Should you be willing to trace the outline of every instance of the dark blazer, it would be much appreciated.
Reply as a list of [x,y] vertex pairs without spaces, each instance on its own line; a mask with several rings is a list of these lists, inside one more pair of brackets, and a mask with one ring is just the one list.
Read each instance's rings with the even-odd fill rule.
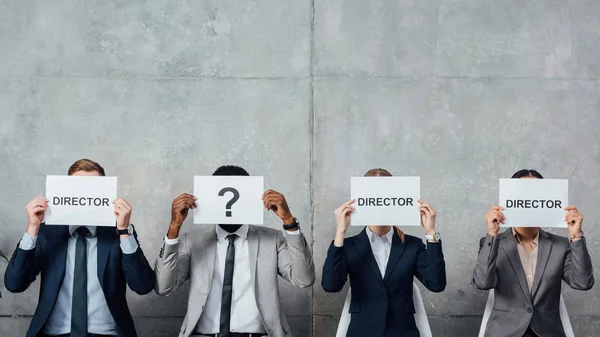
[[330,246],[323,268],[322,287],[326,292],[338,292],[343,289],[349,274],[352,292],[350,308],[351,319],[347,334],[348,337],[362,337],[366,336],[381,337],[418,337],[419,333],[414,319],[415,307],[413,301],[413,277],[417,277],[425,287],[434,292],[444,291],[446,284],[445,265],[441,243],[427,243],[427,250],[421,239],[405,234],[405,242],[401,241],[398,235],[394,232],[388,264],[383,278],[374,257],[365,228],[360,234],[345,239],[343,247]]
[[[39,231],[35,249],[28,251],[17,248],[11,258],[5,274],[4,282],[7,289],[12,292],[22,292],[26,290],[41,272],[41,281],[38,305],[31,321],[26,337],[35,337],[40,333],[54,306],[65,275],[66,261],[69,233],[68,226],[48,226],[42,224]],[[153,290],[155,282],[154,273],[139,246],[135,253],[127,255],[122,253],[120,246],[120,238],[116,233],[114,227],[97,227],[97,236],[98,277],[110,311],[120,331],[120,337],[133,337],[137,336],[133,320],[126,301],[126,283],[134,291],[139,294],[146,294]],[[137,233],[133,233],[137,241]]]
[[540,230],[539,235],[538,258],[531,292],[529,289],[525,273],[520,259],[516,242],[510,227],[495,238],[489,235],[481,239],[477,264],[474,270],[472,282],[475,287],[482,290],[493,290],[495,298],[492,312],[487,324],[485,336],[494,337],[503,337],[522,336],[529,326],[541,337],[564,337],[565,333],[560,318],[559,307],[561,291],[561,280],[565,281],[571,288],[581,290],[590,290],[594,284],[593,267],[584,239],[572,243],[566,238]]

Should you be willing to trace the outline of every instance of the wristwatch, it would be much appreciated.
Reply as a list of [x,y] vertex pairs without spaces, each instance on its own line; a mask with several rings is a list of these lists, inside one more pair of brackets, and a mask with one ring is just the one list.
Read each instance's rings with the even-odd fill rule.
[[569,236],[569,240],[572,241],[573,239],[584,238],[584,233],[583,231],[579,231],[581,232],[577,234],[570,234]]
[[435,232],[434,235],[426,235],[426,239],[429,240],[430,240],[438,242],[441,238],[440,234],[438,233],[440,232]]
[[296,229],[300,227],[297,218],[294,218],[294,222],[290,224],[284,224],[283,226],[284,230],[291,230]]
[[131,224],[130,223],[126,229],[120,229],[116,228],[116,231],[117,235],[129,235],[133,234],[133,225]]

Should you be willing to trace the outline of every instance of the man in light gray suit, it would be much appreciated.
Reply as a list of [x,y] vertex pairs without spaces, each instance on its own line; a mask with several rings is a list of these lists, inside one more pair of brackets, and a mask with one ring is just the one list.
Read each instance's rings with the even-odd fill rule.
[[[504,222],[503,208],[495,205],[485,216],[489,234],[481,240],[478,261],[473,273],[472,285],[481,290],[494,289],[494,306],[486,328],[485,337],[565,337],[559,314],[559,307],[562,279],[572,288],[579,290],[590,290],[594,283],[593,269],[581,228],[583,217],[576,207],[571,206],[564,208],[567,212],[565,220],[568,225],[569,239],[543,231],[537,227],[511,228],[499,235],[499,225]],[[540,174],[533,170],[522,170],[514,174],[512,178],[543,178]]]
[[[155,265],[156,282],[155,291],[160,295],[169,295],[190,279],[190,286],[188,308],[179,336],[248,337],[270,336],[275,337],[291,337],[292,333],[281,307],[278,286],[278,275],[300,288],[310,287],[314,283],[315,275],[312,255],[296,219],[292,216],[284,196],[269,189],[263,196],[264,208],[272,211],[282,219],[285,232],[260,226],[244,225],[220,225],[200,228],[180,235],[180,229],[190,209],[197,207],[196,198],[186,193],[174,200],[172,207],[172,219],[165,241]],[[247,172],[242,168],[235,166],[222,166],[212,175],[248,176]]]

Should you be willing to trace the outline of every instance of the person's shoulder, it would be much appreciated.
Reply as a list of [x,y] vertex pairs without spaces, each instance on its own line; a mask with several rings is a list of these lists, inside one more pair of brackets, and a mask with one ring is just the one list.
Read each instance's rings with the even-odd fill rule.
[[40,226],[38,233],[38,238],[42,237],[43,238],[50,236],[59,235],[61,235],[65,233],[68,233],[68,226],[64,225],[47,225],[43,222]]
[[552,233],[544,231],[541,231],[540,235],[546,235],[546,236],[552,243],[564,245],[564,244],[568,244],[569,240],[567,237],[562,236]]
[[248,231],[254,231],[260,235],[262,237],[277,237],[281,234],[284,234],[278,229],[274,229],[269,227],[263,226],[249,225]]
[[195,228],[180,234],[180,239],[190,244],[197,242],[202,242],[205,240],[212,238],[216,238],[216,230],[214,226],[203,227]]

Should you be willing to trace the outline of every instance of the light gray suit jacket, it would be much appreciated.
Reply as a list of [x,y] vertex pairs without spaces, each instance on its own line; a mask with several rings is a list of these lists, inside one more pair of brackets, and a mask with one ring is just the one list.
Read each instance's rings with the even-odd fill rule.
[[[267,332],[270,337],[292,337],[288,323],[281,307],[278,288],[278,275],[295,285],[304,288],[312,286],[315,279],[315,274],[312,256],[303,234],[295,235],[284,235],[282,231],[269,228],[249,225],[248,241],[251,275],[258,309]],[[202,313],[211,288],[215,264],[217,236],[213,225],[180,235],[178,245],[164,245],[155,264],[156,279],[155,290],[159,295],[170,295],[189,279],[190,285],[188,308],[179,336],[188,337],[193,333]]]
[[585,239],[570,243],[567,238],[548,233],[540,229],[539,237],[538,258],[532,289],[530,293],[523,267],[518,252],[516,242],[510,228],[495,238],[489,235],[481,239],[478,261],[473,273],[472,285],[481,290],[494,289],[495,300],[493,310],[487,325],[485,337],[518,337],[523,335],[529,326],[541,337],[565,337],[559,314],[559,308],[562,278],[570,287],[579,290],[590,290],[594,283],[593,270]]

